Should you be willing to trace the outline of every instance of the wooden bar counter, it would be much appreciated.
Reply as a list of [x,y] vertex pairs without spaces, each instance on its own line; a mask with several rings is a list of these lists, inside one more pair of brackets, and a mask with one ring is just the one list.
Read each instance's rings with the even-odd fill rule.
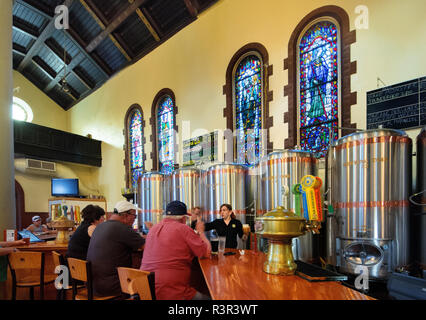
[[375,300],[370,297],[344,286],[336,281],[314,282],[310,282],[295,275],[291,276],[281,276],[268,274],[263,272],[262,268],[265,257],[265,253],[246,250],[243,256],[236,249],[226,249],[226,251],[235,251],[236,255],[225,256],[222,254],[214,255],[210,258],[203,258],[198,260],[211,296],[215,300]]

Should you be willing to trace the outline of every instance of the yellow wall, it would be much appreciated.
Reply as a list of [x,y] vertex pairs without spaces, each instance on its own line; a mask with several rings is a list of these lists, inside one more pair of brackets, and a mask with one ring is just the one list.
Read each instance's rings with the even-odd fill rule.
[[23,100],[29,104],[33,112],[34,116],[32,123],[53,128],[60,130],[67,131],[69,130],[68,119],[69,114],[61,107],[33,84],[24,76],[16,70],[13,70],[13,86],[14,90],[13,95]]
[[[65,131],[69,131],[68,120],[68,113],[52,100],[44,93],[33,84],[20,73],[14,70],[13,73],[13,86],[14,90],[13,95],[23,100],[29,104],[33,112],[34,117],[32,123]],[[24,191],[25,197],[25,207],[27,212],[46,212],[48,208],[47,200],[50,196],[50,181],[51,177],[24,173],[15,170],[15,178],[21,185]]]
[[318,7],[334,4],[343,7],[350,16],[350,29],[354,30],[356,17],[355,8],[359,5],[366,5],[369,10],[369,29],[356,31],[356,42],[351,48],[351,59],[357,62],[357,74],[352,76],[352,91],[358,91],[358,104],[352,107],[352,122],[357,123],[359,128],[366,128],[366,92],[377,88],[377,76],[388,85],[424,76],[426,68],[425,54],[426,50],[426,20],[424,16],[426,1],[422,0],[349,0],[341,1],[307,0],[292,1],[276,0],[220,0],[191,24],[135,64],[127,68],[111,79],[101,88],[68,111],[70,131],[82,135],[92,134],[93,138],[103,141],[102,147],[103,167],[93,172],[93,180],[97,181],[100,192],[106,197],[110,208],[118,201],[122,199],[120,190],[125,184],[124,176],[123,127],[125,113],[132,104],[137,103],[142,106],[146,123],[145,132],[146,139],[145,150],[147,157],[145,165],[148,171],[152,168],[149,118],[153,99],[160,89],[169,88],[174,91],[179,112],[177,118],[179,133],[183,132],[182,121],[189,121],[191,136],[198,135],[193,131],[199,127],[211,131],[227,127],[222,113],[226,102],[222,90],[227,66],[234,53],[247,43],[260,42],[268,49],[270,63],[273,67],[273,74],[270,78],[270,87],[274,98],[270,105],[270,113],[274,118],[274,125],[270,132],[275,148],[283,148],[283,142],[287,135],[287,126],[283,122],[283,115],[288,109],[287,98],[283,96],[283,88],[288,82],[287,71],[283,71],[283,60],[287,57],[289,37],[301,19]]

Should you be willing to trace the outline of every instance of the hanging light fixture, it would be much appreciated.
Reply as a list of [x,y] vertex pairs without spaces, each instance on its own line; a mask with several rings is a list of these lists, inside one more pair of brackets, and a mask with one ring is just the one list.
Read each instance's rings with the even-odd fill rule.
[[62,79],[60,80],[61,86],[62,91],[63,91],[66,93],[70,92],[70,89],[68,84],[66,80],[67,70],[67,62],[66,57],[65,40],[66,38],[65,33],[65,29],[63,29],[64,31],[64,60],[63,58],[64,64],[64,69],[63,67],[64,73]]

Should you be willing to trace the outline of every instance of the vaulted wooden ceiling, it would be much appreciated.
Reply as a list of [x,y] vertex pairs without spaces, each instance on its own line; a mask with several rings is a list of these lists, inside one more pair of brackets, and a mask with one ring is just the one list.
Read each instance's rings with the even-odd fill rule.
[[[67,110],[86,97],[123,68],[134,63],[195,20],[199,14],[218,0],[15,0],[13,10],[13,67],[22,74],[63,108]],[[66,5],[69,10],[69,30],[55,29],[55,8],[60,5]],[[69,90],[63,90],[62,80],[64,76]]]

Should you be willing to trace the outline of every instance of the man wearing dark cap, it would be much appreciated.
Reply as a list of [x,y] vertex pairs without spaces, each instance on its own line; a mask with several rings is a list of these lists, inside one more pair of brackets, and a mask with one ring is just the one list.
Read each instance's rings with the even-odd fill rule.
[[147,237],[141,266],[140,270],[150,271],[155,272],[155,282],[156,298],[160,300],[179,300],[206,299],[209,298],[190,286],[191,266],[194,257],[209,257],[211,250],[210,243],[204,233],[204,225],[202,222],[198,223],[195,230],[186,225],[187,208],[185,204],[179,201],[172,201],[167,206],[165,215],[162,221],[151,228]]
[[114,212],[108,220],[98,225],[95,229],[90,240],[87,255],[87,260],[91,262],[92,271],[93,289],[95,296],[117,296],[121,295],[121,288],[118,274],[117,267],[132,267],[132,252],[141,248],[146,241],[136,232],[132,228],[137,212],[137,207],[124,200],[117,203],[114,208]]

